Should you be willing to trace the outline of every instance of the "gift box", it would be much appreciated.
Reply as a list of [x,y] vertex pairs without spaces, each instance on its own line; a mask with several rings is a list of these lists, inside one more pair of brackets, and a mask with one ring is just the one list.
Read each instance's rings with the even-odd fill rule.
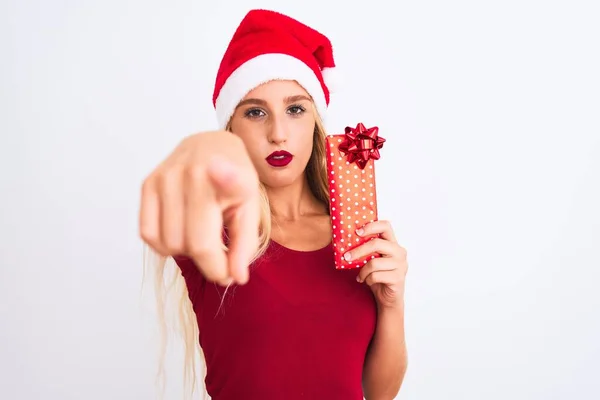
[[335,258],[335,269],[341,269],[360,268],[371,259],[381,255],[373,254],[354,260],[347,261],[343,258],[345,253],[367,242],[378,235],[360,236],[355,231],[368,223],[377,220],[377,199],[375,177],[375,161],[381,157],[379,151],[386,139],[379,137],[377,127],[367,128],[360,122],[355,128],[345,127],[345,134],[332,134],[326,136],[326,146],[328,181],[330,196],[330,216],[333,233],[332,239]]

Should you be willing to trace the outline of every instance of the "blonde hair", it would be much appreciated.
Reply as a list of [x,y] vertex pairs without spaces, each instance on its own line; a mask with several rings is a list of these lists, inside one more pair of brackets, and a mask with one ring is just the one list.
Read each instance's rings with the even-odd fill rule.
[[[171,257],[167,258],[159,256],[146,246],[144,257],[144,282],[148,273],[153,279],[160,337],[160,344],[157,377],[157,382],[161,399],[165,390],[166,376],[164,366],[165,358],[168,342],[169,326],[180,336],[184,345],[183,378],[185,398],[191,398],[198,387],[197,371],[198,361],[203,363],[203,373],[206,373],[203,355],[199,342],[199,333],[196,316],[189,298],[187,287],[179,269]],[[313,150],[305,170],[307,180],[310,190],[319,201],[326,205],[329,211],[329,198],[328,181],[326,165],[325,130],[321,119],[313,103],[312,109],[316,120],[313,138]],[[261,207],[261,213],[259,229],[260,236],[258,249],[254,256],[253,261],[260,257],[268,247],[271,234],[271,211],[265,188],[261,183],[260,187]],[[208,396],[202,384],[203,399]]]

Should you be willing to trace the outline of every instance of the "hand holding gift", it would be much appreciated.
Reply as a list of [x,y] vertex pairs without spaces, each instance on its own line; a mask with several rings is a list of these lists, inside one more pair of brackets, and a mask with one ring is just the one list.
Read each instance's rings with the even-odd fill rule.
[[406,251],[397,242],[391,224],[387,221],[378,221],[374,161],[380,158],[379,151],[386,140],[378,136],[378,127],[367,128],[361,122],[354,128],[346,127],[344,135],[330,135],[326,137],[328,170],[330,197],[330,210],[336,269],[361,268],[356,280],[367,283],[371,287],[379,305],[385,307],[401,306],[404,288],[404,280],[407,270]]
[[346,260],[361,259],[370,254],[375,253],[381,256],[370,260],[362,267],[357,277],[357,281],[364,282],[370,286],[380,307],[389,308],[402,308],[403,306],[405,276],[408,270],[407,255],[406,251],[397,241],[390,222],[379,220],[368,224],[358,230],[358,235],[377,235],[379,236],[345,253]]

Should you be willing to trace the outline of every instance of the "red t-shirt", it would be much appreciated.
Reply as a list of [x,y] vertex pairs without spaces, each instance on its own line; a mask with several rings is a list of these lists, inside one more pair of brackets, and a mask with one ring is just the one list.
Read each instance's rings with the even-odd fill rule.
[[207,366],[206,387],[212,400],[265,400],[324,399],[363,400],[361,378],[365,356],[376,325],[376,305],[369,287],[356,281],[358,270],[335,270],[332,244],[316,251],[304,252],[289,249],[272,241],[266,253],[251,266],[249,282],[245,285],[230,287],[225,295],[225,288],[204,280],[192,261],[186,258],[176,258],[186,282],[198,323],[200,344],[203,350]]

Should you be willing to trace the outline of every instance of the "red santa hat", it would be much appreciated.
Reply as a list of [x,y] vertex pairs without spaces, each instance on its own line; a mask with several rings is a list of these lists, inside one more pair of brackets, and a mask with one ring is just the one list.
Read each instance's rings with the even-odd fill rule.
[[239,102],[252,90],[262,84],[272,80],[295,80],[307,91],[312,98],[321,117],[324,118],[330,99],[331,71],[335,66],[331,43],[327,37],[308,26],[290,17],[274,11],[266,10],[250,10],[243,19],[235,32],[223,57],[217,74],[213,97],[213,103],[216,111],[219,128],[224,129],[234,112]]

